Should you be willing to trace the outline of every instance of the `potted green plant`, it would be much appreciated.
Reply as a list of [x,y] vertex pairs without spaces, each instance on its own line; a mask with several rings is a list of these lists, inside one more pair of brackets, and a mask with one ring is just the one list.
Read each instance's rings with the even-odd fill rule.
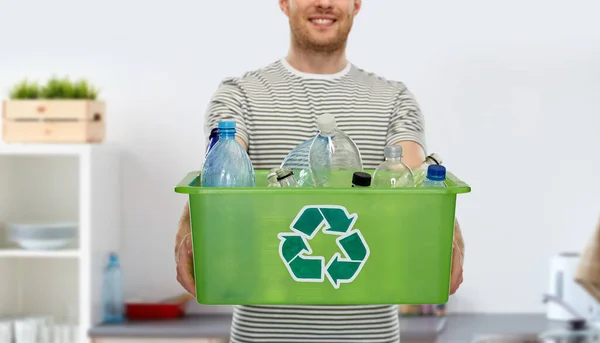
[[52,76],[46,83],[42,85],[35,81],[23,80],[18,83],[10,90],[8,99],[3,102],[3,140],[7,142],[48,142],[81,143],[102,142],[105,137],[105,102],[98,99],[99,90],[84,79],[72,81],[67,77],[60,78]]

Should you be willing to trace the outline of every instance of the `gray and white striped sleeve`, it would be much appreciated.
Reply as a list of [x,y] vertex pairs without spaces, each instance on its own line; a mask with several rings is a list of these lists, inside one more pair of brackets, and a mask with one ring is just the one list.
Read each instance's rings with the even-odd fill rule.
[[413,94],[404,86],[399,94],[393,111],[388,129],[386,140],[386,145],[392,145],[402,141],[413,141],[421,145],[426,152],[425,133],[425,124],[423,115],[417,102]]
[[204,128],[207,146],[208,144],[208,138],[212,129],[217,127],[219,121],[226,120],[236,121],[236,135],[243,139],[247,147],[249,140],[247,114],[247,102],[246,97],[242,89],[239,85],[236,78],[227,78],[222,81],[211,99],[206,112],[204,120]]

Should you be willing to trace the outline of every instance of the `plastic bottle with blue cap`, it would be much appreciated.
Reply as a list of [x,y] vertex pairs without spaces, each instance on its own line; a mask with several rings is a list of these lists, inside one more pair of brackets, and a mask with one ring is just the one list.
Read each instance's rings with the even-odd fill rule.
[[121,269],[118,256],[116,253],[112,252],[109,254],[108,263],[104,269],[102,291],[102,310],[104,323],[115,323],[124,321],[125,315]]
[[239,144],[235,138],[236,130],[236,123],[233,121],[221,121],[218,125],[219,138],[206,158],[205,162],[202,169],[201,182],[201,187],[255,187],[255,175],[253,166],[249,156],[243,147]]
[[417,168],[413,169],[415,184],[418,188],[422,186],[426,176],[428,167],[431,165],[443,165],[442,160],[438,153],[433,153],[428,155],[422,163]]
[[446,187],[445,181],[446,177],[446,168],[441,165],[434,165],[429,166],[427,170],[427,174],[422,187]]

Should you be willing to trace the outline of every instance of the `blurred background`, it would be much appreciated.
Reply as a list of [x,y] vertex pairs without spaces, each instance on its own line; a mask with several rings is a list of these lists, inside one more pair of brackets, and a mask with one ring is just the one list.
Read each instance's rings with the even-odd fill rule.
[[[466,244],[464,283],[448,304],[447,313],[545,313],[540,294],[548,290],[552,257],[564,251],[581,252],[593,234],[600,215],[600,183],[596,180],[600,166],[598,151],[600,147],[600,23],[597,19],[600,3],[592,0],[576,0],[568,2],[534,0],[476,1],[381,1],[365,1],[349,39],[348,57],[356,66],[406,83],[418,99],[426,119],[426,135],[429,151],[440,153],[446,166],[472,187],[472,193],[459,197],[457,209]],[[31,172],[18,181],[27,185],[33,178],[41,189],[52,187],[43,181],[51,173],[65,175],[65,186],[54,189],[65,193],[61,213],[77,213],[78,199],[113,199],[120,212],[109,228],[99,227],[91,236],[101,242],[103,229],[110,233],[119,246],[125,298],[162,299],[184,293],[177,281],[173,253],[177,223],[187,197],[172,190],[187,172],[200,168],[204,150],[203,116],[208,102],[222,78],[264,66],[286,55],[289,39],[287,19],[280,11],[276,1],[148,1],[0,0],[0,90],[5,100],[12,86],[25,78],[43,82],[54,75],[88,79],[100,88],[99,98],[106,101],[106,145],[120,151],[117,175],[77,179],[77,168],[95,168],[61,158],[38,161],[42,167],[32,167],[26,158],[13,160],[5,156],[0,162]],[[62,280],[78,279],[73,273],[88,273],[85,263],[107,263],[95,255],[77,254],[48,259],[7,253],[0,261],[0,275],[22,273],[29,264],[37,272],[64,273],[54,290],[71,287],[79,293],[87,291]],[[189,313],[231,313],[230,307],[206,307],[191,303]],[[96,198],[98,189],[84,182],[100,177],[110,196]],[[16,203],[28,208],[36,201],[22,195]],[[0,286],[0,297],[14,298],[9,286]],[[74,301],[73,309],[60,312],[77,314],[87,308]],[[88,287],[102,279],[89,272]],[[87,156],[87,150],[70,149],[74,156]],[[112,176],[122,179],[118,185],[105,181]],[[107,244],[97,252],[107,252],[113,245]],[[92,252],[96,241],[88,241]]]

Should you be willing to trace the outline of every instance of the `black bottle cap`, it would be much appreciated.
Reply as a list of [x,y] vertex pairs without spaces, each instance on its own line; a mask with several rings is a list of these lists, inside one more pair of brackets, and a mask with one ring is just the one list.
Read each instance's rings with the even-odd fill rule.
[[568,323],[569,329],[575,331],[583,330],[587,328],[587,324],[585,319],[573,319],[575,320],[570,320]]
[[358,186],[365,187],[369,187],[371,183],[371,175],[367,173],[363,172],[355,172],[353,175],[352,181],[353,185]]

